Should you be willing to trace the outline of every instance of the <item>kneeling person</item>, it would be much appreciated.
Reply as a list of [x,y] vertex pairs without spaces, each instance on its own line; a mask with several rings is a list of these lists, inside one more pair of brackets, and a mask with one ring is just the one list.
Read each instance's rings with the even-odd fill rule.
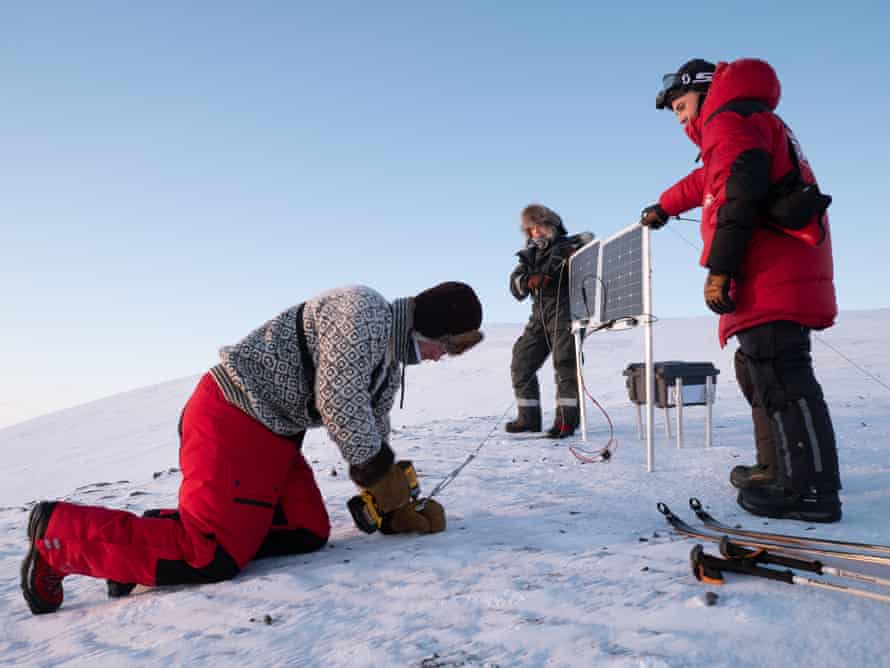
[[137,584],[150,586],[210,583],[232,578],[254,558],[311,552],[326,544],[331,528],[323,499],[300,448],[307,428],[324,426],[349,466],[351,480],[371,494],[383,516],[386,532],[439,532],[447,526],[443,507],[430,499],[418,513],[411,501],[410,483],[389,446],[389,417],[404,365],[460,354],[481,341],[482,307],[473,289],[462,283],[450,282],[390,303],[370,287],[356,286],[332,290],[282,312],[237,343],[221,349],[221,362],[202,377],[183,411],[180,425],[182,478],[177,509],[150,511],[143,517],[120,510],[62,502],[40,502],[31,511],[28,528],[30,547],[22,567],[21,583],[25,599],[34,615],[56,611],[63,601],[62,579],[72,573],[108,579],[110,596],[126,595]]

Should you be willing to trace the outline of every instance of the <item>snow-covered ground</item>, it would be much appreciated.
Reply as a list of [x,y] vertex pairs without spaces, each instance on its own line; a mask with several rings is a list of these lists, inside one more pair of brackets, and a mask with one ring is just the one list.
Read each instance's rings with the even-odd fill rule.
[[[178,481],[176,427],[179,410],[197,378],[171,381],[0,429],[0,569],[0,665],[424,666],[888,666],[890,605],[828,591],[729,576],[725,587],[702,586],[690,573],[688,555],[693,542],[672,535],[654,505],[661,500],[692,521],[685,502],[696,495],[723,521],[798,534],[810,528],[804,523],[759,520],[738,509],[727,476],[732,465],[753,461],[750,415],[732,377],[732,351],[716,347],[714,319],[662,320],[656,324],[656,358],[714,362],[720,370],[712,449],[705,449],[703,408],[686,409],[684,450],[665,440],[659,414],[654,473],[645,473],[645,455],[621,372],[628,362],[642,361],[642,330],[597,335],[586,342],[586,384],[614,420],[620,445],[608,464],[579,464],[564,442],[507,437],[500,426],[511,412],[509,353],[520,326],[491,326],[485,343],[464,357],[408,370],[405,410],[394,410],[392,444],[399,456],[413,459],[428,491],[488,437],[478,456],[439,497],[448,511],[448,531],[429,537],[365,536],[354,527],[344,504],[355,491],[336,449],[321,430],[312,431],[304,446],[333,517],[330,546],[314,554],[256,562],[232,581],[209,586],[138,590],[129,599],[108,600],[103,582],[79,576],[65,579],[65,603],[57,614],[33,617],[19,594],[19,564],[26,550],[25,523],[32,501],[45,497],[140,510],[175,504]],[[890,379],[887,338],[890,311],[843,313],[838,326],[814,339],[815,364],[835,420],[844,485],[844,521],[808,532],[828,537],[890,544],[890,391],[839,356],[827,343],[881,379]],[[601,414],[590,409],[590,447],[604,444],[607,432]],[[552,411],[552,374],[548,363],[542,376],[546,401]],[[716,605],[706,606],[704,593],[718,592]]]

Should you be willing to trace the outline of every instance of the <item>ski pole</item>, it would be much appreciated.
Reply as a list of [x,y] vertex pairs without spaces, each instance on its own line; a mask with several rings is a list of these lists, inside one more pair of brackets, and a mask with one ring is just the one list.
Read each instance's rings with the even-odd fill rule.
[[765,578],[791,583],[793,575],[792,571],[781,571],[764,568],[748,561],[734,560],[727,560],[705,553],[702,544],[695,544],[690,553],[690,561],[693,573],[698,580],[712,584],[720,585],[724,583],[723,574],[725,572],[753,575]]
[[794,584],[841,592],[874,600],[890,603],[890,596],[837,584],[822,582],[813,579],[795,575],[791,570],[776,570],[757,566],[745,560],[734,559],[726,560],[704,553],[702,544],[697,544],[692,549],[690,555],[690,562],[694,576],[700,581],[712,584],[720,585],[724,583],[723,572],[730,572],[784,582],[788,584]]
[[[839,550],[813,547],[803,544],[782,543],[774,537],[779,534],[768,534],[772,538],[766,539],[751,538],[744,535],[735,538],[737,542],[748,547],[760,548],[783,551],[800,552],[837,559],[890,566],[890,557],[866,554],[857,552],[848,552]],[[691,526],[674,514],[666,504],[659,502],[656,507],[664,515],[667,522],[679,533],[691,538],[718,543],[723,535],[737,533],[730,527],[718,523],[714,525],[706,524],[706,529],[699,529]]]
[[890,546],[858,542],[825,539],[809,536],[800,536],[772,533],[731,527],[719,521],[706,511],[698,498],[692,497],[689,501],[689,506],[700,520],[709,528],[721,532],[740,535],[777,542],[806,545],[818,545],[830,547],[890,554]]
[[880,586],[890,586],[890,579],[882,578],[844,569],[826,566],[820,560],[808,560],[789,556],[777,555],[763,548],[752,550],[732,541],[727,535],[721,539],[719,546],[722,555],[730,559],[745,559],[755,563],[773,564],[815,573],[821,575],[830,575],[838,577],[843,577]]

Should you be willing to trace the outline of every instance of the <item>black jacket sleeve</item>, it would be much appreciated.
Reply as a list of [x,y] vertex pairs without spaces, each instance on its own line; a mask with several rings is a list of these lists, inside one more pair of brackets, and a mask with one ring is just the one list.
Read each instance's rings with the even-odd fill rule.
[[527,281],[530,274],[528,266],[521,262],[513,271],[510,276],[509,288],[511,293],[517,300],[522,301],[528,297],[530,292],[528,288]]
[[753,148],[740,153],[732,164],[730,174],[726,181],[725,192],[726,198],[717,215],[717,225],[706,264],[713,272],[733,275],[737,275],[758,219],[760,209],[769,189],[770,157],[767,151],[759,148]]

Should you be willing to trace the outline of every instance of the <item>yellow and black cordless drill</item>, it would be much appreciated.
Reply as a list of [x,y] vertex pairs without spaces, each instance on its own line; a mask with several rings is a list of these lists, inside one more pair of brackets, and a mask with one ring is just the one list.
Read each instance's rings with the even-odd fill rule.
[[[372,494],[365,489],[361,493],[351,498],[347,505],[357,527],[368,534],[373,533],[380,529],[383,521],[383,514]],[[412,461],[402,460],[396,463],[402,470],[409,484],[411,500],[416,501],[420,494],[420,487]]]

